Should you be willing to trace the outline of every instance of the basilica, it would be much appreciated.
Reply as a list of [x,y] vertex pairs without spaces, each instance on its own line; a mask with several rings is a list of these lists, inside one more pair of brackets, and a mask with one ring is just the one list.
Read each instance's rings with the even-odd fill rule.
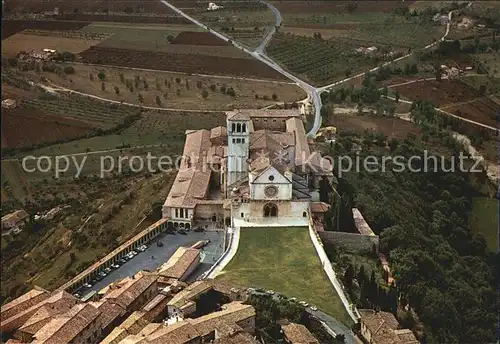
[[299,110],[234,110],[226,113],[226,127],[221,126],[208,130],[186,130],[186,140],[179,170],[169,194],[163,206],[163,217],[168,219],[168,227],[191,229],[199,223],[211,223],[214,227],[231,226],[274,226],[278,225],[297,226],[307,225],[312,212],[326,211],[325,205],[319,202],[319,181],[324,178],[331,180],[333,175],[331,162],[316,152],[311,152]]

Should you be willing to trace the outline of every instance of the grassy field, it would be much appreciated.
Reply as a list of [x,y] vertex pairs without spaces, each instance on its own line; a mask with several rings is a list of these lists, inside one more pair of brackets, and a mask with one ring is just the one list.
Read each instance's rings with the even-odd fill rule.
[[489,250],[493,252],[498,252],[499,220],[498,212],[499,210],[499,201],[494,198],[486,198],[475,198],[474,200],[472,212],[470,216],[470,220],[472,231],[483,235],[487,243]]
[[295,297],[315,305],[345,324],[350,325],[351,321],[338,295],[325,274],[310,238],[307,228],[242,228],[238,253],[225,269],[220,279],[233,282],[242,285],[271,289],[284,294],[289,297]]
[[484,53],[480,54],[475,54],[474,56],[475,58],[486,66],[487,66],[488,72],[489,75],[496,78],[500,78],[500,58],[498,53]]
[[[260,108],[274,103],[272,94],[276,95],[278,101],[292,102],[303,99],[307,96],[300,88],[293,84],[245,80],[234,78],[206,77],[176,73],[133,70],[123,68],[101,67],[88,65],[74,64],[75,73],[70,76],[59,76],[53,73],[42,73],[46,78],[58,85],[85,93],[92,94],[107,99],[140,105],[139,93],[142,98],[142,104],[146,106],[181,109],[218,110],[227,110],[235,108]],[[101,71],[105,73],[105,81],[100,81],[97,74]],[[234,96],[227,93],[229,89],[234,90]],[[206,98],[202,98],[204,91],[206,92]]]

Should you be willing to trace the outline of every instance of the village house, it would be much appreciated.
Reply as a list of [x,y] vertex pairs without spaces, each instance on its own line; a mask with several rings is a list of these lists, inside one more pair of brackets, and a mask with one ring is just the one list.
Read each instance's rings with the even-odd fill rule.
[[2,234],[6,234],[11,232],[11,231],[15,234],[19,233],[29,221],[29,214],[25,210],[21,209],[22,210],[17,210],[13,212],[2,217],[1,224],[2,230]]
[[200,262],[200,254],[201,250],[193,248],[179,247],[166,263],[162,264],[157,270],[158,274],[163,277],[171,278],[183,281],[199,266]]
[[304,325],[300,324],[292,323],[288,323],[290,324],[282,325],[281,327],[285,341],[286,343],[291,344],[319,344],[319,342]]
[[392,313],[372,310],[374,309],[361,309],[359,311],[361,315],[360,321],[361,327],[361,334],[368,344],[420,344],[410,329],[401,329],[399,323]]

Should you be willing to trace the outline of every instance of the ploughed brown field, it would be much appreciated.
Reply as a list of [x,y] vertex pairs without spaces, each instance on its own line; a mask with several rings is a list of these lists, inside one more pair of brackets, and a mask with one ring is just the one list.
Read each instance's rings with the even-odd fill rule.
[[39,20],[2,20],[2,40],[7,38],[17,33],[26,29],[43,30],[52,30],[59,31],[74,30],[78,30],[90,24],[90,22],[72,21]]
[[136,68],[145,68],[159,70],[198,74],[221,75],[227,75],[240,77],[285,80],[285,77],[261,62],[256,60],[244,58],[231,58],[216,56],[208,56],[185,54],[174,54],[162,52],[141,51],[135,50],[94,46],[89,49],[80,53],[84,63],[102,64]]
[[48,114],[36,109],[18,107],[13,109],[2,109],[2,126],[1,130],[2,136],[2,148],[7,148],[28,147],[38,144],[81,137],[93,131],[94,127],[85,122],[59,116]]
[[393,87],[396,90],[403,96],[411,100],[426,100],[448,112],[455,114],[455,115],[495,127],[497,126],[497,116],[500,112],[500,106],[487,97],[482,97],[478,91],[457,80],[445,80],[439,81],[431,80]]
[[171,44],[188,45],[194,45],[215,46],[232,46],[229,43],[208,32],[183,31],[178,34],[171,42]]
[[392,87],[393,89],[398,91],[402,95],[412,100],[426,100],[432,103],[436,106],[440,107],[460,102],[465,102],[480,97],[479,93],[472,88],[457,80],[445,80],[439,81],[431,80],[429,81],[417,82],[405,85]]

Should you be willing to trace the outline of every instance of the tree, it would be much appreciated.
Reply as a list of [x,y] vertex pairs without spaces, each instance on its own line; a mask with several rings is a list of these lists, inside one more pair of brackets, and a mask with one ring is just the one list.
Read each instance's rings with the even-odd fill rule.
[[235,97],[236,95],[236,94],[233,88],[231,87],[227,89],[226,93],[232,97]]
[[102,71],[101,70],[98,74],[98,78],[102,81],[104,81],[106,77],[105,73]]
[[215,84],[211,84],[210,87],[211,90],[215,92],[216,88],[216,85]]
[[226,84],[225,86],[224,84],[220,86],[220,92],[223,94],[225,94],[226,90]]
[[360,270],[359,270],[356,278],[358,282],[359,285],[361,286],[365,281],[366,276],[365,275],[365,270],[364,265],[361,265]]
[[275,102],[276,101],[278,100],[278,96],[274,93],[272,94],[272,98]]
[[146,79],[143,79],[143,83],[144,89],[145,90],[147,91],[149,87],[148,83]]
[[161,107],[162,106],[162,102],[159,96],[156,96],[156,104]]
[[180,84],[181,82],[181,80],[178,76],[175,80],[177,84]]
[[383,89],[382,94],[384,97],[385,98],[387,98],[388,94],[388,88],[386,85]]
[[70,66],[65,66],[64,69],[64,73],[67,74],[74,74],[75,72],[75,71],[74,67]]
[[399,102],[400,96],[399,92],[397,90],[395,93],[395,98],[396,102]]
[[103,81],[101,84],[101,90],[104,91],[106,90],[105,85],[105,84]]
[[199,79],[196,84],[197,88],[200,89],[202,88],[202,83]]
[[352,265],[350,264],[349,264],[344,274],[344,277],[343,281],[346,288],[350,295],[352,292],[352,287],[354,275],[354,269]]
[[123,74],[124,73],[120,73],[119,75],[121,83],[125,83],[125,78]]
[[207,90],[204,89],[201,94],[204,100],[205,99],[209,96],[207,95],[209,95]]
[[92,82],[94,79],[93,74],[91,73],[89,73],[89,78]]
[[138,93],[138,99],[140,103],[143,103],[144,101],[144,99],[141,93]]
[[120,92],[119,88],[115,85],[114,88],[116,94],[118,95]]

